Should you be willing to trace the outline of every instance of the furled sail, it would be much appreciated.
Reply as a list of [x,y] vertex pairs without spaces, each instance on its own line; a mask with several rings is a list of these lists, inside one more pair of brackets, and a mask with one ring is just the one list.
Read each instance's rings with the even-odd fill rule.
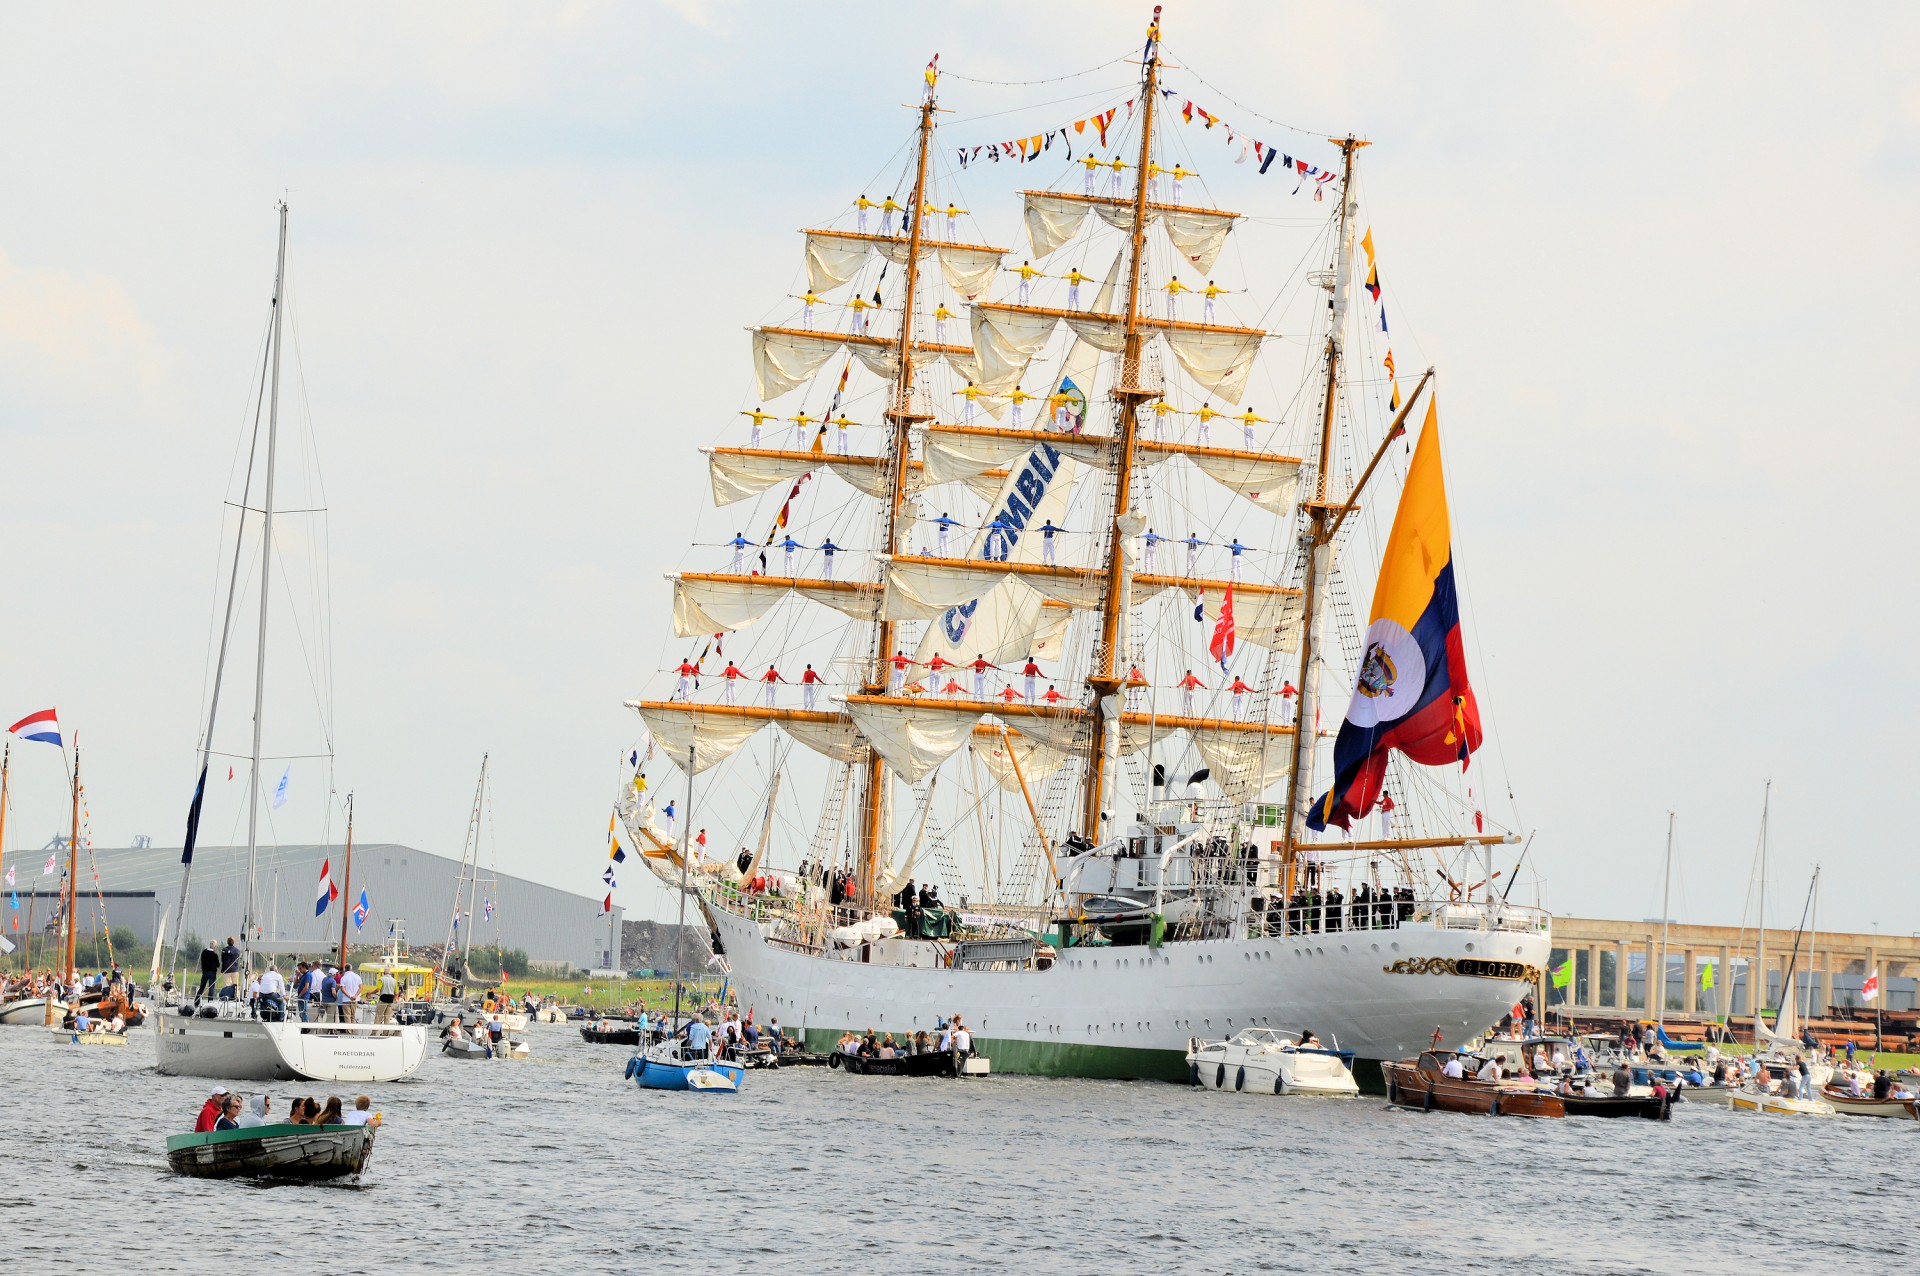
[[773,725],[787,732],[796,742],[833,760],[853,763],[865,756],[866,743],[846,714],[759,706],[723,706],[670,701],[626,701],[626,706],[637,711],[669,758],[684,770],[688,767],[689,747],[697,748],[698,771],[704,771],[729,757],[764,726]]
[[[1045,257],[1075,237],[1089,210],[1118,230],[1131,231],[1134,211],[1133,200],[1038,191],[1024,192],[1026,225],[1035,257]],[[1203,274],[1211,270],[1238,214],[1216,209],[1199,209],[1161,203],[1149,203],[1146,214],[1149,225],[1161,221],[1173,246]]]
[[[1061,433],[1041,430],[1016,430],[997,427],[931,426],[922,435],[927,483],[969,482],[989,468],[1004,467],[1038,442],[1046,442],[1058,452],[1086,465],[1100,466],[1113,446],[1112,436]],[[1300,459],[1267,453],[1143,441],[1137,444],[1141,464],[1157,465],[1182,455],[1205,475],[1263,508],[1281,513],[1292,505],[1298,482]]]
[[[1142,460],[1150,465],[1170,460],[1174,456],[1182,456],[1210,478],[1259,506],[1277,512],[1283,512],[1292,506],[1298,486],[1301,461],[1296,458],[1267,453],[1143,441],[1138,445]],[[934,474],[929,456],[929,482],[949,481]]]
[[[1080,339],[1111,353],[1124,347],[1125,319],[1107,314],[995,303],[976,303],[972,308],[972,333],[975,355],[976,384],[994,394],[1002,393],[1020,383],[1030,363],[1044,348],[1056,324],[1064,321]],[[1214,395],[1234,405],[1242,400],[1252,364],[1267,334],[1264,330],[1143,318],[1137,322],[1150,335],[1163,336],[1183,370]]]
[[893,698],[854,697],[848,697],[847,711],[863,736],[899,775],[909,783],[918,783],[967,743],[983,714],[978,711],[962,711],[936,703],[912,703]]
[[879,617],[881,592],[870,583],[777,576],[749,576],[689,573],[670,577],[674,582],[674,625],[676,636],[690,637],[736,630],[754,624],[792,593],[830,607],[856,620],[871,621]]
[[1031,564],[1011,564],[969,560],[897,556],[886,560],[884,616],[892,620],[933,619],[947,609],[966,604],[1013,578],[1049,598],[1076,608],[1091,608],[1100,605],[1103,581],[1096,573],[1066,568],[1046,568]]
[[[754,329],[753,352],[757,388],[762,402],[781,396],[808,380],[837,351],[844,347],[876,376],[892,381],[899,373],[899,341],[885,337],[836,333],[771,326]],[[964,370],[971,368],[975,353],[970,347],[914,342],[914,352],[945,359]]]
[[1162,575],[1135,574],[1133,581],[1136,599],[1171,589],[1179,591],[1190,603],[1199,597],[1204,603],[1207,622],[1217,622],[1228,586],[1232,587],[1236,630],[1239,640],[1272,650],[1290,652],[1298,649],[1302,604],[1299,590],[1286,587]]
[[[848,282],[857,274],[870,254],[877,251],[896,266],[905,264],[910,242],[902,236],[881,236],[842,231],[810,230],[806,233],[806,264],[810,289],[823,293]],[[961,296],[971,298],[987,291],[1008,249],[923,238],[921,242],[921,259],[937,257],[948,287]]]

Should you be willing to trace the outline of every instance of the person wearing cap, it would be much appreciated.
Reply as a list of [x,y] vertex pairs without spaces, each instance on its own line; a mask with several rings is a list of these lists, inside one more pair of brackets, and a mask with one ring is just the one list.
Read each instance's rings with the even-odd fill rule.
[[319,982],[320,1018],[323,1022],[329,1019],[338,1020],[339,987],[336,968],[329,966],[324,968],[324,973]]
[[205,1102],[196,1119],[194,1133],[204,1133],[212,1130],[222,1111],[229,1091],[224,1085],[217,1085],[212,1090],[210,1096]]

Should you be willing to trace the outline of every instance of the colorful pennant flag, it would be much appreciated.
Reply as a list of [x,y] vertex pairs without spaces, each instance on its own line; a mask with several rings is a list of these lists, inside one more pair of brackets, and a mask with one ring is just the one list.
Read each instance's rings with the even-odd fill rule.
[[356,930],[362,929],[370,911],[369,899],[364,887],[352,912],[353,921]]
[[1554,968],[1551,973],[1551,987],[1558,989],[1564,989],[1569,987],[1572,981],[1573,967],[1572,959],[1570,958],[1558,967]]
[[1226,588],[1222,603],[1212,636],[1209,649],[1224,671],[1227,667],[1227,657],[1234,652],[1236,644],[1236,627],[1233,609],[1233,588],[1230,582]]

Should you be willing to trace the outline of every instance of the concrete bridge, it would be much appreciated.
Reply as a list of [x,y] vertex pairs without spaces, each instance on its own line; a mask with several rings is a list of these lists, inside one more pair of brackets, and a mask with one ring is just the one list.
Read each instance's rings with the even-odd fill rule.
[[[1572,980],[1566,989],[1554,989],[1547,974],[1536,991],[1536,1006],[1618,1017],[1664,1005],[1668,1013],[1705,1019],[1725,1015],[1751,1015],[1758,933],[1755,928],[1672,924],[1667,928],[1665,961],[1661,960],[1662,928],[1659,920],[1619,921],[1556,916],[1552,929],[1553,949],[1548,971],[1573,960]],[[1870,1005],[1859,992],[1868,970],[1880,972],[1880,1008],[1888,1011],[1915,1007],[1915,977],[1920,975],[1920,934],[1819,933],[1797,937],[1792,930],[1767,929],[1765,1006],[1778,1007],[1790,964],[1797,1005],[1804,1011],[1811,991],[1814,1015],[1823,1015],[1831,1006]],[[1701,987],[1710,964],[1712,988]]]

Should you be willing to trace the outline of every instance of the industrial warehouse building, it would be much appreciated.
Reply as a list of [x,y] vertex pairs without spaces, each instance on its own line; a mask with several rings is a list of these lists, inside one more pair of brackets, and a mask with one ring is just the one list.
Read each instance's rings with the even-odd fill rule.
[[[293,845],[259,848],[255,872],[256,945],[266,950],[317,951],[321,945],[338,942],[342,918],[365,889],[370,911],[361,929],[349,925],[350,943],[383,944],[397,925],[410,946],[439,945],[446,941],[461,873],[460,861],[403,845],[374,843],[354,846],[350,897],[344,881],[343,846]],[[583,969],[620,968],[619,926],[624,910],[616,906],[611,918],[601,912],[601,901],[482,867],[472,902],[473,944],[523,950],[535,962],[564,962]],[[97,900],[84,854],[80,873],[79,932],[83,937],[97,930],[103,901],[109,926],[130,928],[142,944],[150,944],[163,917],[169,943],[176,941],[175,922],[182,873],[179,848],[137,847],[92,850],[101,900]],[[203,846],[196,849],[183,934],[205,940],[237,935],[245,912],[246,848]],[[52,877],[18,892],[20,917],[34,907],[36,930],[54,910]],[[323,862],[343,893],[321,917],[314,914]],[[462,917],[462,940],[470,923]]]

